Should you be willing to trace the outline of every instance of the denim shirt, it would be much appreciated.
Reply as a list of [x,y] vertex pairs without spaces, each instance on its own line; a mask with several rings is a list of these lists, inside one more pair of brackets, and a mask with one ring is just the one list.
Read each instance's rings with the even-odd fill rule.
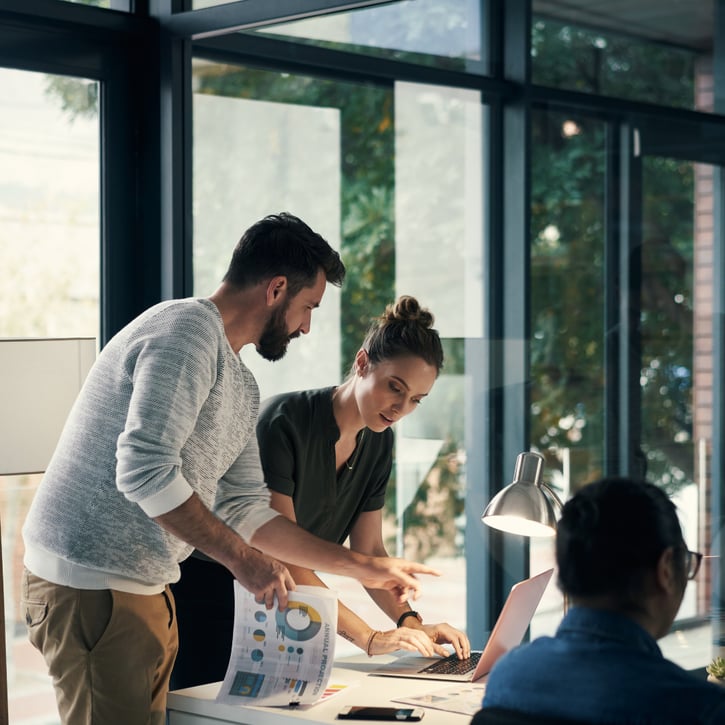
[[570,610],[561,622],[555,637],[540,637],[511,651],[498,661],[488,678],[483,703],[484,707],[503,707],[522,712],[614,725],[679,724],[725,724],[725,688],[697,678],[665,658],[652,636],[628,617],[604,611],[578,607]]

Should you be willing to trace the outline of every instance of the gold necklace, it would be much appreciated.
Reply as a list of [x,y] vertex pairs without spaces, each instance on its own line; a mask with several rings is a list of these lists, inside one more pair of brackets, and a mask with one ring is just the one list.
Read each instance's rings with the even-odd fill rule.
[[346,467],[352,471],[359,457],[365,433],[365,428],[363,428],[360,433],[357,441],[356,446],[351,455],[345,462]]

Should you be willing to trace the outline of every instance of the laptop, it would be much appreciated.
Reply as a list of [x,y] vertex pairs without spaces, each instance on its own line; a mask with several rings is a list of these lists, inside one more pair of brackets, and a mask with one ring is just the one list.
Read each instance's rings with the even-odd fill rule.
[[474,682],[486,676],[500,657],[511,649],[520,644],[553,573],[554,569],[549,569],[530,578],[517,583],[513,587],[482,651],[472,651],[470,659],[460,661],[454,653],[448,657],[427,658],[419,655],[405,655],[370,672],[371,675],[466,682]]

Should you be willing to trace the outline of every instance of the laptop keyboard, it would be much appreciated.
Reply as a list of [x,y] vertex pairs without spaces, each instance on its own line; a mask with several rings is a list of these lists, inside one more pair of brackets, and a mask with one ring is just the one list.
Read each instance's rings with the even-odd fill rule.
[[441,674],[465,674],[475,669],[482,652],[472,652],[468,659],[460,660],[455,653],[432,664],[421,670],[422,673]]

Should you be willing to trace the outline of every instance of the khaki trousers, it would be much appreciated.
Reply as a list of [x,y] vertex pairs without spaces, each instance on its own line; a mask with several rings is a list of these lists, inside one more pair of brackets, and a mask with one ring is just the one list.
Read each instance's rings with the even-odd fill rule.
[[21,610],[25,618],[31,643],[42,653],[53,681],[61,720],[64,725],[163,725],[166,720],[166,701],[170,675],[178,648],[178,634],[173,597],[169,589],[157,595],[141,595],[112,590],[82,590],[53,584],[25,570],[22,583]]

